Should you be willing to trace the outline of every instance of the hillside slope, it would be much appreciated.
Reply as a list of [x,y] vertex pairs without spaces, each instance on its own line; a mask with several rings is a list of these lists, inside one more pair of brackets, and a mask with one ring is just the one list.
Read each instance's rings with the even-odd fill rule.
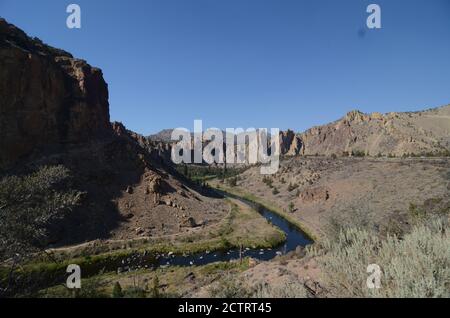
[[358,111],[349,112],[346,116],[339,120],[329,124],[312,128],[298,135],[304,144],[301,153],[305,155],[329,155],[333,154],[340,155],[345,152],[363,152],[367,155],[375,156],[379,154],[401,156],[405,154],[447,153],[450,149],[450,105],[443,107],[417,112],[380,114],[380,113],[365,114]]
[[151,143],[141,136],[127,130],[119,123],[110,124],[108,96],[108,87],[100,70],[64,51],[50,47],[39,40],[29,37],[21,30],[0,18],[0,178],[7,175],[26,175],[43,166],[61,165],[69,169],[73,177],[73,186],[84,193],[80,207],[51,228],[51,243],[66,244],[104,238],[128,239],[137,237],[179,233],[193,227],[210,224],[220,220],[228,211],[228,206],[221,200],[213,198],[203,189],[190,183],[178,175],[167,162],[167,149],[156,143]]

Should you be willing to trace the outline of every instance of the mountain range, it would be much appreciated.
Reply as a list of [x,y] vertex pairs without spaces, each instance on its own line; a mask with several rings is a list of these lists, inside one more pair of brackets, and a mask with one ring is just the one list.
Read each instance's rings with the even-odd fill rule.
[[[290,130],[280,132],[280,141],[281,153],[288,156],[303,155],[331,155],[356,154],[368,156],[439,155],[447,155],[450,150],[450,105],[416,112],[393,112],[386,114],[376,113],[366,114],[357,110],[351,111],[339,120],[325,125],[314,127],[302,133],[296,133]],[[172,129],[167,129],[148,137],[149,140],[167,143],[171,143],[171,137]]]

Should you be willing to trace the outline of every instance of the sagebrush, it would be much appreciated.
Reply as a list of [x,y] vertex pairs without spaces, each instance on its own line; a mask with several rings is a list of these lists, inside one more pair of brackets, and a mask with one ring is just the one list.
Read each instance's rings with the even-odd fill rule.
[[[436,297],[450,297],[450,291],[450,240],[447,222],[438,219],[429,224],[416,226],[400,240],[397,236],[388,235],[387,239],[381,239],[377,236],[364,229],[350,228],[341,232],[336,240],[326,240],[322,243],[323,249],[319,252],[315,249],[310,249],[310,253],[317,257],[321,264],[331,297],[392,297],[396,298],[411,297],[415,298]],[[382,272],[380,289],[368,289],[366,282],[368,277],[367,268],[369,264],[376,264],[380,266]]]

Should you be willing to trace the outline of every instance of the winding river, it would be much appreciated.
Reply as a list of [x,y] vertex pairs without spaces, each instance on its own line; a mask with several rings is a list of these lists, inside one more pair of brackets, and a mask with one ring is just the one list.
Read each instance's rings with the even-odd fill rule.
[[[243,257],[249,257],[263,261],[267,261],[272,259],[278,255],[282,255],[294,250],[299,246],[303,247],[313,243],[313,242],[308,236],[295,226],[274,212],[259,205],[236,196],[226,194],[226,196],[236,199],[256,210],[265,218],[275,226],[282,230],[286,236],[286,241],[278,247],[269,249],[255,249],[247,248],[243,250]],[[119,271],[126,271],[132,268],[162,267],[177,266],[193,266],[204,265],[216,262],[227,262],[232,260],[236,260],[240,258],[240,253],[239,249],[232,249],[227,251],[205,252],[189,255],[157,255],[150,263],[153,265],[149,265],[149,260],[145,257],[131,257],[122,261],[121,267],[119,267]]]

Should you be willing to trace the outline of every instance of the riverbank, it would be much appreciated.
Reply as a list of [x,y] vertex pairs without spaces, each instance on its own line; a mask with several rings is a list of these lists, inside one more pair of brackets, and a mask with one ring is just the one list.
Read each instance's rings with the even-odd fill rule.
[[199,228],[195,228],[189,233],[179,234],[162,237],[145,237],[137,239],[127,240],[94,241],[79,245],[47,250],[57,259],[71,259],[90,255],[113,254],[118,251],[125,250],[132,250],[135,252],[143,252],[165,254],[169,253],[177,255],[192,254],[207,251],[218,251],[241,247],[262,248],[272,248],[281,244],[286,238],[283,232],[269,223],[261,216],[259,212],[251,208],[238,200],[228,198],[226,200],[230,207],[230,211],[226,217],[220,222],[216,224]]
[[[47,251],[52,257],[45,256],[31,261],[15,270],[15,275],[24,279],[19,283],[27,285],[30,280],[37,286],[52,286],[63,283],[66,274],[66,269],[69,264],[78,264],[82,269],[84,279],[105,273],[140,270],[144,268],[158,267],[162,259],[166,259],[170,262],[174,257],[182,258],[186,256],[207,251],[210,256],[214,252],[236,249],[241,247],[255,249],[269,249],[281,245],[286,239],[284,232],[272,225],[256,211],[238,200],[227,199],[230,205],[230,214],[217,225],[200,229],[196,232],[185,235],[174,236],[165,240],[160,238],[130,242],[118,242],[115,247],[119,250],[105,251],[112,248],[107,242],[99,242],[72,247],[51,250]],[[0,270],[0,283],[6,284],[10,269],[4,265]]]
[[319,235],[314,231],[306,226],[300,221],[290,214],[286,212],[281,208],[253,194],[247,192],[241,188],[233,188],[229,187],[222,183],[217,180],[209,185],[217,190],[231,195],[248,201],[261,206],[267,209],[272,211],[278,215],[283,218],[308,236],[312,241],[316,241],[319,239]]
[[[194,293],[202,288],[222,279],[226,276],[231,276],[236,277],[241,273],[252,267],[250,261],[247,257],[240,262],[239,261],[229,262],[219,262],[207,265],[186,267],[182,266],[173,266],[165,268],[158,268],[152,271],[142,270],[131,272],[119,273],[121,274],[111,272],[84,279],[82,279],[82,289],[76,294],[68,290],[63,285],[56,285],[52,287],[40,290],[34,295],[40,298],[93,297],[110,298],[169,298],[192,297]],[[121,293],[117,293],[117,286],[120,286]]]

